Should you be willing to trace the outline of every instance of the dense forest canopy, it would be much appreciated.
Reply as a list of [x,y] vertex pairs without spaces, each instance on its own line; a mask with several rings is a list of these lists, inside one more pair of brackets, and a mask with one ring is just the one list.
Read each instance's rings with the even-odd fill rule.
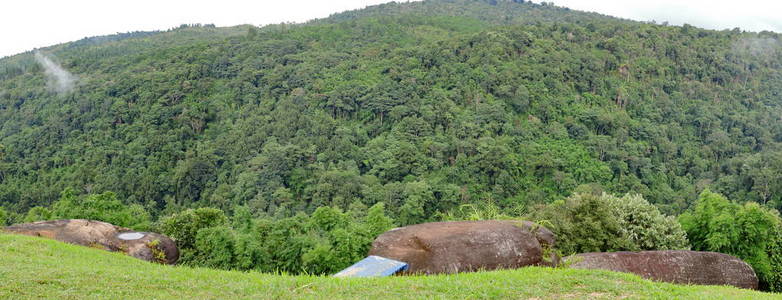
[[237,206],[254,216],[282,218],[328,206],[348,211],[381,203],[401,225],[433,220],[465,204],[492,204],[504,210],[523,209],[565,198],[576,192],[639,193],[667,214],[679,214],[691,206],[706,187],[739,202],[753,201],[774,209],[782,209],[782,39],[773,32],[749,33],[737,29],[720,31],[630,21],[543,4],[518,1],[429,0],[420,2],[384,4],[305,23],[222,28],[192,25],[161,32],[131,33],[85,40],[39,49],[77,77],[72,91],[60,92],[47,85],[47,74],[31,51],[0,60],[0,205],[18,222],[32,207],[50,207],[64,190],[76,195],[110,193],[124,204],[145,209],[154,219],[190,208],[215,207],[232,214]]

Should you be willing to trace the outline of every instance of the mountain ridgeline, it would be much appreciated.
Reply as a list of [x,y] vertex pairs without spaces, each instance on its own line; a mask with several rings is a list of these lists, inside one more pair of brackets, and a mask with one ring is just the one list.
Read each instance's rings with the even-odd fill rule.
[[[749,33],[737,29],[719,31],[637,22],[523,1],[432,0],[419,2],[382,4],[305,23],[222,28],[192,25],[161,32],[133,33],[81,40],[0,59],[0,205],[18,220],[33,207],[48,207],[67,189],[78,194],[114,193],[124,204],[143,207],[153,218],[195,207],[215,207],[231,213],[239,205],[255,216],[285,217],[327,206],[349,209],[382,203],[400,226],[434,220],[464,205],[490,203],[502,210],[522,209],[563,199],[575,192],[639,193],[667,214],[682,213],[708,188],[738,202],[752,201],[780,210],[782,202],[782,38],[773,32]],[[35,60],[37,55],[45,56],[75,77],[68,91],[53,89],[46,67]]]

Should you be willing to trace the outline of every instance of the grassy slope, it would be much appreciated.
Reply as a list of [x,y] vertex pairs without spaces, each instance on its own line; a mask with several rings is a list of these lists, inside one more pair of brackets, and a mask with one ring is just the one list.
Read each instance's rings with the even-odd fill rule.
[[530,268],[508,271],[463,274],[454,276],[401,277],[363,279],[340,279],[312,276],[285,276],[183,267],[164,266],[148,263],[118,254],[31,237],[0,234],[0,299],[31,298],[70,299],[101,298],[125,299],[176,298],[360,298],[364,299],[429,298],[530,298],[547,299],[570,298],[644,298],[749,299],[780,298],[769,294],[726,287],[704,286],[685,286],[651,282],[632,275],[611,272],[562,269]]

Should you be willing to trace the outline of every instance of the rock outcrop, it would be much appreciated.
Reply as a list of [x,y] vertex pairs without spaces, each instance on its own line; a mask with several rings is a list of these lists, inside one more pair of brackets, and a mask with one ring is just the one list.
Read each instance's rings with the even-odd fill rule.
[[[550,265],[556,262],[549,261],[548,251],[555,241],[554,235],[549,230],[531,223],[508,221],[462,221],[460,222],[446,222],[426,223],[393,229],[380,235],[373,243],[369,254],[393,259],[408,263],[410,268],[404,274],[430,274],[468,272],[472,271],[515,268],[534,265]],[[543,248],[541,241],[550,244]]]
[[551,230],[536,223],[529,221],[508,220],[510,221],[503,221],[522,228],[534,234],[541,246],[544,253],[547,257],[540,265],[554,267],[558,265],[560,258],[558,254],[555,250],[556,240],[556,235]]
[[751,266],[740,259],[726,254],[711,252],[687,251],[669,250],[671,251],[612,252],[600,253],[585,253],[568,257],[564,260],[571,268],[586,269],[600,269],[632,273],[651,280],[682,284],[717,285],[732,285],[740,288],[753,289],[758,289],[758,279]]
[[49,238],[68,243],[97,248],[112,251],[123,252],[131,256],[144,260],[169,264],[175,264],[179,257],[179,252],[173,240],[162,234],[146,232],[140,232],[103,222],[79,219],[65,220],[43,221],[4,227],[4,232]]

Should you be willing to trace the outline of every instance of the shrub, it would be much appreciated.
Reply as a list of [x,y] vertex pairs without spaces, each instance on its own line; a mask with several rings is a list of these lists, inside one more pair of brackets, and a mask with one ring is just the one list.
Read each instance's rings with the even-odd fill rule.
[[532,219],[553,231],[557,236],[557,248],[564,254],[625,250],[633,248],[630,240],[623,232],[617,219],[612,213],[607,201],[598,196],[590,194],[576,194],[562,201],[557,201],[541,208],[533,214]]
[[385,214],[385,206],[382,202],[376,204],[369,208],[367,214],[365,218],[368,228],[370,237],[374,238],[388,230],[394,227],[394,220]]
[[613,214],[619,222],[620,229],[627,238],[635,245],[637,250],[678,250],[689,249],[689,244],[685,232],[675,217],[662,215],[657,207],[647,201],[640,194],[627,194],[621,198],[606,194],[601,197],[607,202]]
[[5,208],[0,207],[0,226],[3,226],[7,225],[7,221],[8,217],[6,211],[3,209]]
[[27,223],[45,220],[52,220],[52,214],[50,210],[44,207],[36,206],[29,210],[25,216],[23,222]]
[[107,222],[119,226],[126,227],[138,230],[148,230],[150,226],[150,216],[140,205],[134,204],[129,206],[122,203],[113,192],[109,192],[84,196],[77,196],[73,189],[68,188],[61,193],[61,198],[52,205],[52,213],[51,218],[58,219],[87,219]]
[[679,219],[691,242],[694,250],[719,252],[734,255],[744,260],[751,265],[757,274],[762,288],[778,291],[782,291],[782,282],[779,274],[782,270],[782,256],[780,228],[782,223],[777,212],[763,207],[751,201],[742,205],[730,201],[722,195],[705,190],[701,194],[693,209],[681,215]]
[[557,249],[564,254],[592,252],[653,250],[664,249],[688,249],[688,244],[685,234],[680,225],[671,217],[663,216],[656,207],[645,200],[639,195],[626,195],[620,198],[605,193],[601,195],[587,194],[576,194],[562,201],[558,201],[540,208],[531,215],[531,219],[547,227],[557,234]]
[[439,217],[442,221],[454,221],[469,220],[473,221],[480,220],[508,220],[521,219],[521,211],[523,210],[523,206],[518,206],[505,209],[498,207],[496,204],[489,202],[481,204],[463,204],[454,209],[452,209],[445,213],[438,213]]
[[190,209],[161,219],[159,227],[160,231],[175,240],[178,247],[182,253],[183,258],[188,257],[190,253],[186,253],[196,247],[196,235],[201,229],[223,225],[227,223],[227,218],[222,210],[214,208],[200,208],[196,209]]
[[270,265],[270,256],[267,248],[262,241],[258,239],[258,237],[252,234],[244,234],[240,233],[236,235],[236,241],[234,251],[234,269],[243,270],[259,269],[266,271],[274,271],[264,267]]
[[366,255],[374,238],[394,226],[393,220],[385,215],[384,206],[381,202],[368,209],[364,216],[344,212],[338,208],[320,207],[310,215],[300,213],[292,217],[276,219],[267,218],[253,219],[249,211],[242,207],[236,207],[229,226],[223,211],[213,208],[191,209],[162,219],[159,226],[162,232],[175,239],[180,250],[182,263],[223,269],[256,270],[267,272],[276,272],[280,271],[293,273],[326,274],[338,271],[356,262]]
[[236,238],[233,230],[225,226],[218,226],[205,228],[198,230],[195,240],[195,246],[197,250],[196,258],[200,265],[215,268],[231,269],[234,268],[234,263]]
[[782,291],[782,228],[777,227],[771,238],[766,248],[771,272],[765,275],[763,282],[765,288],[771,291],[778,292]]

